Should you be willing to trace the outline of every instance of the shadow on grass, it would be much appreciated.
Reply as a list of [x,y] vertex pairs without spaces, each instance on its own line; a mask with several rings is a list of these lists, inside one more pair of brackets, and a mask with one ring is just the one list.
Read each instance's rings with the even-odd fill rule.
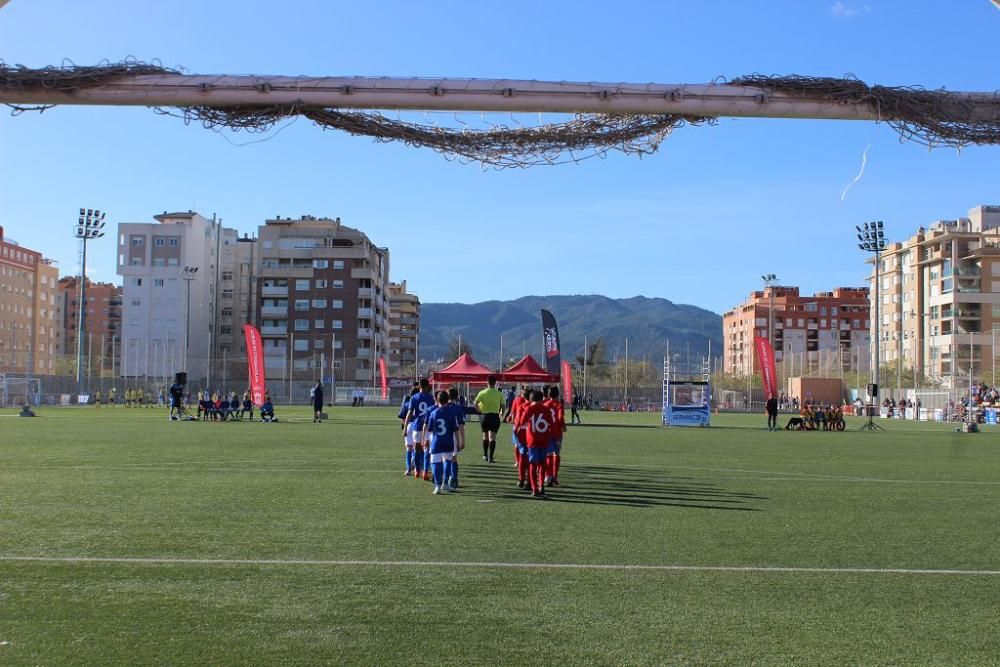
[[[545,489],[548,501],[555,502],[643,507],[671,506],[704,509],[754,512],[764,510],[753,505],[768,498],[753,494],[730,491],[716,485],[699,481],[692,477],[659,475],[651,470],[598,465],[571,465],[563,465],[560,471],[560,486]],[[517,488],[517,474],[512,463],[495,463],[491,465],[476,461],[461,466],[462,487],[460,494],[495,500],[534,500],[528,491]]]

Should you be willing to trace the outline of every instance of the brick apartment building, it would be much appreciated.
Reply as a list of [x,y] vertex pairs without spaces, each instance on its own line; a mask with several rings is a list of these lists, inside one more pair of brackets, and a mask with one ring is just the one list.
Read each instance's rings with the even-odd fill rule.
[[[118,352],[121,341],[122,303],[122,287],[109,283],[95,283],[87,279],[85,286],[85,300],[87,307],[84,313],[84,329],[86,336],[83,342],[83,360],[85,372],[88,368],[91,374],[100,374],[104,371],[111,372],[116,368]],[[79,322],[79,278],[74,276],[60,278],[58,283],[59,299],[62,306],[61,331],[61,349],[65,359],[75,359],[77,352],[77,329]]]
[[405,280],[400,283],[389,283],[387,287],[389,303],[389,349],[388,360],[389,374],[395,376],[416,376],[418,372],[418,339],[420,315],[420,301],[417,295],[408,292]]
[[60,353],[61,323],[58,287],[58,269],[54,262],[43,257],[41,253],[21,246],[6,236],[0,225],[0,373],[47,374],[56,371],[56,362]]
[[723,314],[724,340],[723,359],[725,372],[733,374],[750,375],[760,371],[754,345],[754,336],[768,337],[770,313],[776,362],[783,365],[783,375],[814,373],[839,375],[846,371],[865,371],[869,369],[869,307],[868,288],[839,287],[830,292],[820,292],[808,297],[800,295],[798,287],[769,286],[762,290],[752,292],[747,301]]
[[303,215],[300,219],[280,218],[267,220],[258,230],[257,298],[259,326],[263,341],[265,368],[269,377],[293,377],[299,380],[330,378],[341,384],[372,386],[375,382],[378,358],[387,356],[389,336],[389,250],[375,245],[362,231],[345,226],[338,220]]

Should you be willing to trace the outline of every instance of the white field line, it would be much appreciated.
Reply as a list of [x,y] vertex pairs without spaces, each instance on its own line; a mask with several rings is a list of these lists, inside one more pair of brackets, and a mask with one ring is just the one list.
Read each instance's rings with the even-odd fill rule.
[[[670,470],[700,470],[714,472],[748,473],[745,477],[714,477],[703,481],[811,482],[861,484],[885,484],[943,486],[955,485],[974,486],[1000,486],[1000,481],[903,479],[839,476],[793,472],[690,466],[667,466]],[[292,459],[269,461],[200,461],[147,464],[94,465],[34,466],[0,465],[0,470],[100,470],[169,471],[199,473],[210,472],[266,473],[341,473],[339,468],[263,468],[241,467],[193,467],[222,463],[310,463],[309,461]],[[358,461],[373,462],[372,456],[361,458],[338,459],[327,462],[316,462],[316,466],[326,463],[332,466]],[[349,472],[389,472],[388,467],[361,471],[353,470]],[[645,468],[655,472],[657,470],[646,466],[624,464],[620,466],[638,469]],[[776,477],[754,477],[754,475],[772,475]]]
[[20,562],[82,564],[173,565],[229,566],[234,565],[259,566],[363,567],[407,567],[508,569],[571,570],[697,572],[747,573],[862,574],[943,575],[954,576],[1000,576],[1000,570],[921,569],[899,568],[836,568],[768,566],[713,566],[661,564],[615,564],[504,562],[472,561],[347,560],[269,559],[219,559],[112,557],[48,557],[0,555],[0,562]]
[[[815,474],[799,472],[787,472],[760,470],[689,466],[668,466],[668,469],[678,470],[682,469],[691,470],[699,470],[715,472],[747,473],[751,475],[772,475],[778,477],[762,478],[756,478],[760,481],[805,481],[828,482],[873,483],[918,484],[939,485],[1000,485],[1000,481],[994,480],[981,481],[959,480],[934,480],[879,478],[872,478],[852,476],[842,476]],[[735,479],[753,480],[753,477],[728,478]]]

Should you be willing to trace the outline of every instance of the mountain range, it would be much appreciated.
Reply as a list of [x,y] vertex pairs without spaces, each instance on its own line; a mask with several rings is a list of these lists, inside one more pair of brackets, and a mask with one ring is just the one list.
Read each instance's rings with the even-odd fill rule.
[[473,304],[445,303],[425,303],[421,305],[419,358],[434,361],[451,361],[459,339],[477,361],[489,367],[498,367],[502,345],[505,365],[527,353],[543,361],[540,310],[545,308],[554,314],[559,326],[563,359],[573,362],[583,355],[584,345],[593,346],[599,337],[603,339],[606,359],[612,361],[625,355],[626,338],[629,359],[646,359],[651,363],[661,363],[668,346],[680,365],[690,360],[692,367],[708,354],[710,343],[713,356],[720,356],[722,349],[722,320],[720,315],[692,305],[677,304],[662,298],[635,297],[623,299],[614,299],[598,295],[565,295],[561,296],[526,296],[510,301],[489,301]]

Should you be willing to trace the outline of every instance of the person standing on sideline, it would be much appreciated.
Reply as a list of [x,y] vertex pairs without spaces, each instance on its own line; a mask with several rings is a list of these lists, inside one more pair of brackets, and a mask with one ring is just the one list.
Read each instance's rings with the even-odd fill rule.
[[582,424],[582,418],[580,417],[579,410],[582,401],[579,393],[574,392],[571,403],[571,423],[576,424]]
[[505,398],[502,392],[496,388],[497,377],[492,375],[488,379],[488,387],[479,392],[474,399],[475,408],[481,413],[482,444],[483,452],[483,461],[493,462],[496,446],[496,437],[500,427],[500,413],[504,406]]
[[324,402],[324,395],[322,381],[317,381],[310,393],[314,412],[314,416],[313,423],[319,423],[322,419],[322,413]]
[[778,430],[777,420],[778,410],[778,402],[773,393],[769,394],[769,395],[765,405],[767,417],[768,430],[773,431]]

